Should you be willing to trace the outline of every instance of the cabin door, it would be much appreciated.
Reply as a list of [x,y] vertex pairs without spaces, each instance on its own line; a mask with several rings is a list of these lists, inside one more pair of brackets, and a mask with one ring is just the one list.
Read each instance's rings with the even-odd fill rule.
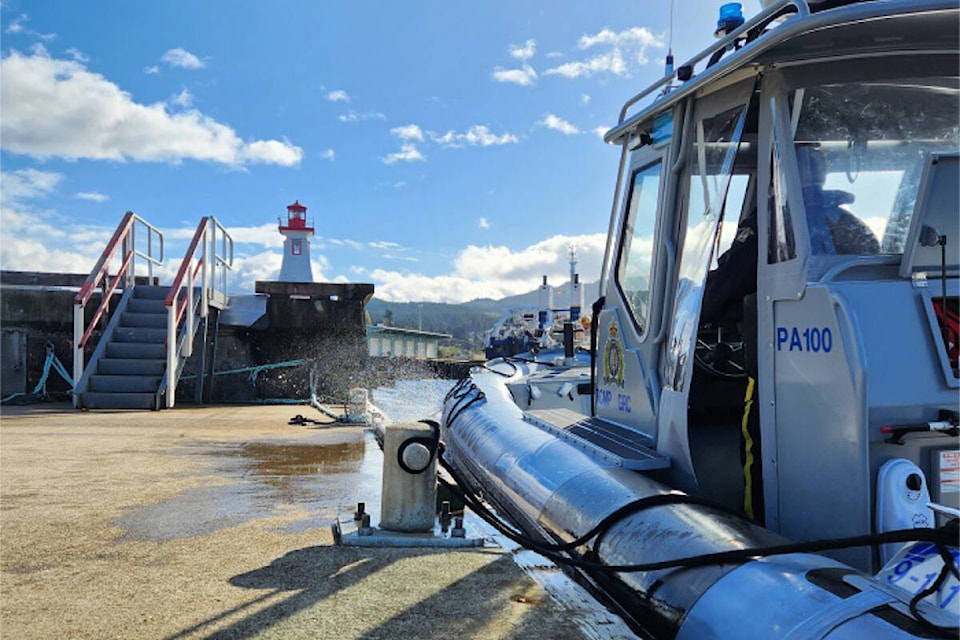
[[[698,100],[694,105],[690,126],[686,127],[681,155],[686,161],[677,186],[674,230],[677,249],[675,267],[664,285],[671,292],[664,299],[666,338],[662,345],[660,372],[662,387],[659,405],[657,450],[671,458],[673,482],[689,490],[702,489],[689,430],[691,408],[698,399],[691,396],[694,369],[702,358],[697,350],[701,335],[701,312],[707,275],[721,250],[718,245],[724,238],[723,228],[735,233],[742,216],[749,215],[752,207],[745,206],[747,189],[752,182],[744,168],[754,166],[755,144],[740,144],[747,139],[756,140],[755,132],[747,129],[749,103],[756,84],[752,78]],[[743,406],[742,391],[725,399]]]
[[605,293],[606,305],[597,318],[597,341],[595,415],[634,430],[645,444],[653,446],[655,435],[656,400],[660,389],[656,367],[658,352],[660,317],[657,313],[662,296],[662,289],[651,285],[660,280],[655,275],[663,270],[663,264],[672,260],[672,247],[657,240],[665,233],[661,214],[669,180],[669,135],[657,144],[642,147],[631,155],[613,273]]

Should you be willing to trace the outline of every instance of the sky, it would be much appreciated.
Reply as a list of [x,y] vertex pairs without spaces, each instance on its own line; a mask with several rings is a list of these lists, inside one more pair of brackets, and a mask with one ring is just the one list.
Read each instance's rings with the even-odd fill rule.
[[[166,261],[159,274],[168,284],[201,217],[214,215],[235,238],[235,259],[228,286],[231,294],[253,293],[254,281],[276,279],[283,255],[277,220],[295,199],[304,204],[317,232],[310,244],[315,281],[373,282],[377,297],[390,301],[462,302],[480,297],[498,298],[536,289],[545,274],[553,285],[567,281],[569,247],[575,245],[583,282],[599,278],[619,156],[618,148],[603,143],[601,134],[615,124],[622,103],[660,77],[670,41],[679,64],[712,42],[719,2],[676,0],[671,41],[669,3],[651,0],[426,2],[364,2],[169,0],[161,2],[0,0],[0,269],[89,273],[124,212],[132,210],[164,233]],[[759,12],[760,2],[746,2],[745,13]]]

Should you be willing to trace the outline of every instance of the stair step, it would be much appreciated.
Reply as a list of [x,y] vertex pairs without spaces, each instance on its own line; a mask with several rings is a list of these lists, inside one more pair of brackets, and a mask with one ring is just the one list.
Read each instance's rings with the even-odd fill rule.
[[129,359],[142,359],[147,360],[160,359],[162,360],[166,358],[166,346],[161,343],[114,342],[106,344],[106,358]]
[[97,392],[124,393],[154,393],[158,390],[161,378],[160,376],[111,375],[97,374],[90,376],[89,387],[90,391]]
[[149,299],[154,300],[158,299],[162,300],[166,298],[170,288],[169,286],[152,286],[142,285],[134,287],[133,299]]
[[139,327],[158,328],[165,329],[168,315],[164,312],[158,313],[149,313],[124,311],[121,316],[120,321],[120,327]]
[[81,395],[80,404],[81,408],[102,409],[155,409],[157,400],[155,393],[118,393],[86,392]]
[[128,301],[127,311],[138,313],[161,313],[166,315],[167,309],[163,299],[138,298],[134,297]]
[[112,338],[111,343],[125,342],[146,343],[158,343],[162,345],[165,342],[167,334],[166,329],[153,328],[147,327],[127,327],[119,326],[114,332]]
[[97,369],[97,373],[103,375],[133,375],[162,376],[166,367],[166,361],[162,359],[126,358],[101,358],[98,362]]

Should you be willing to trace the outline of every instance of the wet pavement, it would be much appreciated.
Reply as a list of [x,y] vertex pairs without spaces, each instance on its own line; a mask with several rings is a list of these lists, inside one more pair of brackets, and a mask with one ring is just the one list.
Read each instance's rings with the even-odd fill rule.
[[[378,514],[382,455],[372,435],[360,427],[287,424],[296,413],[322,419],[312,408],[287,406],[185,407],[160,412],[76,411],[65,404],[2,408],[0,417],[0,627],[4,638],[530,638],[627,637],[607,618],[598,623],[615,633],[583,631],[584,613],[562,599],[569,588],[548,583],[546,589],[517,566],[508,551],[490,547],[473,550],[361,549],[333,546],[330,525],[336,517],[351,518],[358,501],[366,502],[370,513]],[[390,391],[402,406],[413,387]]]

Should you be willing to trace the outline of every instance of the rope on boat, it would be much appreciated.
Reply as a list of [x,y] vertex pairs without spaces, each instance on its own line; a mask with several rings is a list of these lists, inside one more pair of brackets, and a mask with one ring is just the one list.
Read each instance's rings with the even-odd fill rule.
[[46,397],[47,393],[46,388],[46,384],[52,368],[70,387],[67,393],[72,392],[74,384],[72,377],[69,373],[66,368],[55,354],[55,350],[52,344],[48,342],[46,346],[46,357],[41,376],[36,386],[30,394],[22,393],[15,393],[0,400],[0,404],[4,404],[18,397],[30,395],[41,398]]

